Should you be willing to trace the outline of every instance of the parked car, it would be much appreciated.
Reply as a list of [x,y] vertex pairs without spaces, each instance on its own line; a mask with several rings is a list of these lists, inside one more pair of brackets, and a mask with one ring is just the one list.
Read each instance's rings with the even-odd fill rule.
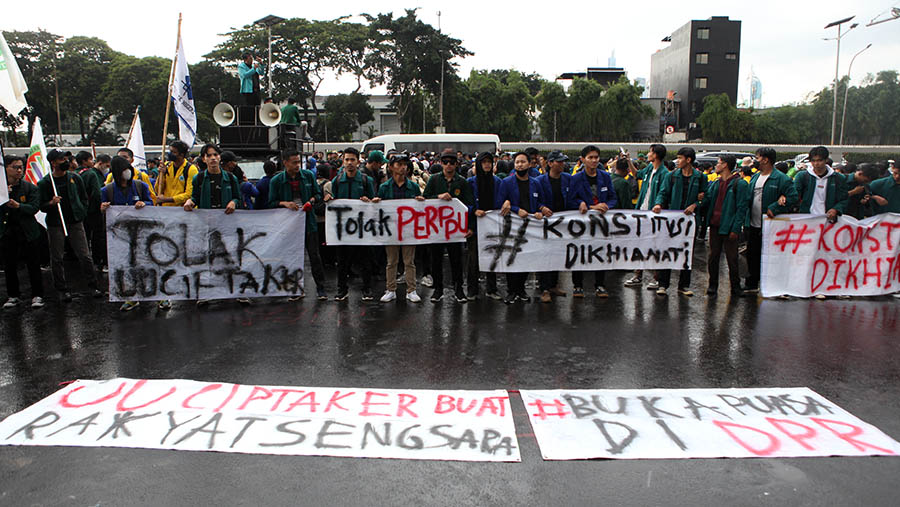
[[735,157],[739,164],[743,158],[748,156],[752,157],[755,155],[749,153],[722,151],[715,152],[702,152],[697,155],[697,164],[707,162],[715,165],[720,157],[724,155],[731,155]]

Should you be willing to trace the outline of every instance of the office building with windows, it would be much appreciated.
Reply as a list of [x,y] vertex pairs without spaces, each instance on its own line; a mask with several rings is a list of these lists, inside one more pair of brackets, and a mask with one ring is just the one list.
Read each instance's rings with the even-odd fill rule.
[[692,20],[662,40],[669,44],[651,56],[650,97],[673,97],[679,100],[679,129],[687,128],[689,137],[695,137],[700,134],[696,127],[696,120],[702,111],[704,98],[708,95],[726,93],[735,105],[737,100],[740,53],[741,21],[731,20],[726,16],[715,16],[705,20]]

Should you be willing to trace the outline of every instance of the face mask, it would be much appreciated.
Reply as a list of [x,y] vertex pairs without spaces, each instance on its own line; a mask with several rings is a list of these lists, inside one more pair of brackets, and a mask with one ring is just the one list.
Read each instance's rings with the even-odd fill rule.
[[132,174],[130,170],[126,170],[122,172],[122,179],[125,181],[131,180]]
[[167,153],[166,154],[166,160],[169,162],[175,162],[176,160],[176,159],[175,155],[170,152],[169,152]]
[[521,170],[517,169],[516,168],[516,173],[520,175],[524,175],[528,173],[529,173],[529,168],[526,168]]

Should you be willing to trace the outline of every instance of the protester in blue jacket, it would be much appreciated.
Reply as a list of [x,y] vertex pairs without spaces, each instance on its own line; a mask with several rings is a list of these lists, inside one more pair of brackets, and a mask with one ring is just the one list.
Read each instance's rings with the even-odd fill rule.
[[[605,214],[609,209],[614,208],[618,205],[618,197],[616,193],[610,176],[606,171],[598,170],[600,163],[600,151],[598,147],[593,145],[588,145],[582,149],[583,168],[571,178],[576,189],[576,195],[585,202],[587,208]],[[605,287],[605,270],[594,271],[595,297],[608,297],[608,293]],[[572,271],[573,285],[573,297],[584,298],[583,284],[584,271]]]
[[[557,149],[548,154],[549,172],[538,177],[537,181],[541,188],[541,195],[543,199],[540,205],[540,211],[545,217],[551,216],[556,212],[578,209],[584,214],[589,209],[584,197],[578,194],[574,182],[575,178],[565,170],[568,157]],[[540,284],[541,302],[546,303],[552,302],[552,296],[564,296],[567,294],[558,288],[559,276],[559,271],[541,272],[539,278]]]
[[[499,199],[502,203],[500,210],[500,215],[505,216],[512,212],[524,219],[530,215],[535,219],[540,220],[544,217],[539,209],[543,200],[540,184],[529,175],[530,163],[528,155],[522,151],[513,155],[514,173],[503,180],[499,188],[500,192]],[[506,303],[521,302],[531,302],[525,290],[525,283],[528,273],[506,273],[508,291]]]
[[[474,201],[469,207],[470,214],[469,223],[469,229],[474,232],[467,240],[467,300],[472,301],[476,300],[479,292],[479,273],[477,230],[477,217],[481,217],[488,211],[499,209],[502,203],[499,199],[500,195],[500,187],[502,180],[494,174],[494,155],[489,152],[482,152],[476,158],[475,166],[476,174],[467,180],[473,191]],[[486,276],[486,296],[492,299],[498,300],[502,298],[497,291],[497,283],[496,273],[488,272]]]

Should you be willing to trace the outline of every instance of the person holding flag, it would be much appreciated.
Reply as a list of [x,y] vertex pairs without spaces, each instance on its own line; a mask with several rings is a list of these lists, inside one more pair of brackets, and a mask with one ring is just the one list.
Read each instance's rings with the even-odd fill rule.
[[51,166],[51,173],[43,177],[38,184],[41,211],[47,213],[46,220],[50,245],[51,265],[54,285],[62,302],[69,302],[72,298],[68,291],[63,260],[66,238],[79,261],[84,276],[93,296],[98,298],[104,294],[98,288],[97,279],[84,229],[83,222],[87,215],[88,197],[84,184],[80,176],[70,171],[65,154],[53,148],[47,155],[47,159]]

